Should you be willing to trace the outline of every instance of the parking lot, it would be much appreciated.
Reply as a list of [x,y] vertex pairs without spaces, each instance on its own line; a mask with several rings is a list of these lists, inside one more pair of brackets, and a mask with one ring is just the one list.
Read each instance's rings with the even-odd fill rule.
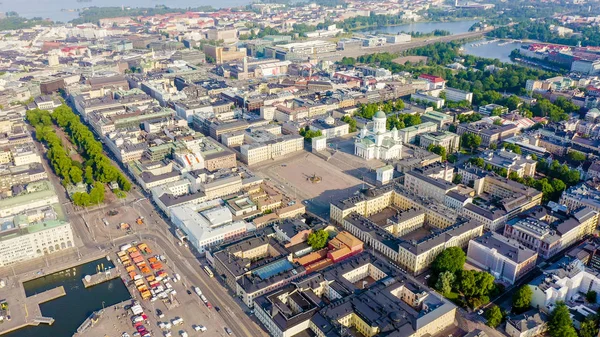
[[[162,270],[168,275],[160,281],[160,285],[174,289],[166,298],[143,299],[135,284],[129,284],[128,287],[133,299],[112,307],[106,308],[97,323],[92,327],[84,331],[84,335],[93,337],[120,336],[136,336],[138,329],[149,332],[151,336],[179,336],[228,336],[225,328],[227,327],[219,313],[222,309],[216,306],[208,307],[192,289],[193,285],[187,284],[186,280],[180,276],[178,272],[166,258],[161,261],[163,265]],[[120,248],[116,248],[111,257],[113,257],[123,278],[127,281],[130,276],[116,254]],[[135,303],[139,304],[143,311],[144,319],[134,324],[132,319],[143,314],[134,314],[130,307]],[[162,255],[161,251],[149,241],[148,245],[152,250],[152,254],[144,255],[145,261],[149,261],[157,255]]]
[[298,155],[290,158],[284,162],[272,163],[260,166],[254,169],[257,175],[274,183],[291,197],[306,200],[305,205],[309,211],[321,217],[328,218],[329,214],[329,205],[332,200],[337,200],[350,196],[363,187],[363,182],[355,177],[345,174],[338,165],[324,160],[311,153],[302,152]]

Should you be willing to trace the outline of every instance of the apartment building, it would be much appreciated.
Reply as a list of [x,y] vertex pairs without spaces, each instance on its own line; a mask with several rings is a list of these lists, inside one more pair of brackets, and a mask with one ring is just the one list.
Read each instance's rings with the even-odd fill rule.
[[327,41],[317,40],[312,40],[312,41],[292,43],[274,46],[265,46],[264,51],[265,58],[275,58],[283,61],[295,59],[303,59],[309,57],[313,57],[320,54],[335,52],[337,48],[336,44]]
[[238,48],[235,46],[214,46],[207,44],[203,45],[203,51],[207,57],[207,61],[210,60],[217,64],[221,64],[236,61],[242,60],[247,57],[246,52],[246,48]]
[[547,259],[559,253],[571,245],[593,233],[596,227],[598,220],[598,213],[587,207],[583,207],[568,214],[560,210],[555,210],[542,206],[537,206],[519,215],[520,216],[507,222],[504,229],[504,236],[515,240],[524,246],[536,252],[542,257]]
[[519,242],[507,238],[495,232],[486,232],[481,236],[470,241],[468,246],[467,261],[476,266],[491,273],[497,280],[501,280],[509,284],[513,284],[528,272],[535,268],[538,253],[532,250],[523,246]]
[[424,148],[428,148],[430,145],[439,146],[443,147],[446,151],[446,153],[450,154],[455,152],[458,150],[460,142],[460,138],[457,134],[447,131],[437,131],[433,132],[425,133],[419,136],[419,145]]
[[[406,173],[404,179],[404,187],[409,191],[422,196],[431,198],[439,203],[443,203],[448,192],[458,188],[456,185],[444,178],[433,176],[427,173],[427,167],[422,168],[416,168]],[[440,169],[441,173],[453,172],[453,168],[448,169]],[[437,163],[431,165],[442,166]]]
[[8,217],[32,209],[44,206],[48,206],[60,202],[49,180],[41,180],[28,183],[24,188],[19,188],[19,193],[13,193],[12,196],[0,199],[0,217]]
[[[467,219],[460,219],[454,224],[428,235],[409,240],[394,236],[388,230],[384,229],[372,220],[357,213],[352,213],[343,219],[343,228],[371,247],[413,274],[418,274],[425,270],[444,249],[455,246],[465,248],[470,240],[479,236],[483,233],[483,225]],[[419,228],[424,226],[415,226],[413,230]],[[435,227],[435,225],[428,223],[431,227]]]
[[528,285],[533,292],[531,306],[536,308],[545,313],[551,312],[555,304],[560,301],[569,303],[576,298],[579,298],[581,293],[585,294],[589,291],[600,292],[600,276],[597,271],[591,270],[585,267],[581,261],[565,257],[552,265],[544,271],[544,274],[531,281]]
[[499,125],[489,124],[485,122],[476,122],[472,123],[462,123],[457,126],[457,134],[461,136],[466,133],[471,133],[480,136],[482,140],[481,146],[488,147],[492,144],[497,144],[506,139],[514,136],[519,132],[518,126],[513,124]]
[[424,91],[422,92],[418,92],[411,94],[410,99],[413,101],[429,105],[432,105],[434,109],[440,109],[444,106],[445,102],[445,100],[444,99],[433,95],[429,92]]
[[448,114],[440,112],[433,110],[435,111],[428,111],[420,116],[421,120],[423,123],[427,122],[431,122],[437,124],[438,130],[442,130],[445,127],[450,124],[454,122],[454,117]]
[[506,333],[511,337],[523,337],[538,336],[542,335],[546,332],[547,328],[548,317],[545,313],[541,312],[537,309],[532,309],[524,313],[517,315],[509,316],[507,319],[505,329]]
[[507,211],[509,220],[518,213],[541,204],[543,193],[532,188],[500,176],[489,174],[482,178],[476,179],[474,183],[474,188],[476,195],[492,197],[500,200],[503,208]]
[[157,186],[181,180],[181,176],[179,171],[175,169],[173,162],[166,164],[162,162],[147,162],[133,161],[128,163],[128,169],[143,189],[147,191]]
[[503,149],[494,151],[490,150],[484,152],[480,157],[484,159],[485,164],[489,164],[494,169],[507,169],[507,176],[514,172],[521,178],[526,177],[533,177],[536,171],[537,161],[531,159],[531,156],[525,156]]
[[207,258],[212,262],[215,269],[215,274],[223,277],[225,283],[249,308],[253,307],[255,298],[289,284],[306,274],[304,266],[288,261],[290,253],[275,237],[261,236],[259,237],[250,237],[226,246],[222,250],[207,253]]
[[304,138],[298,135],[286,135],[275,138],[275,136],[268,140],[249,144],[245,144],[240,147],[241,158],[243,162],[249,165],[253,165],[268,160],[275,160],[292,153],[304,150]]
[[35,146],[32,144],[21,144],[23,145],[18,145],[11,148],[11,157],[13,162],[15,166],[19,166],[31,164],[36,163],[41,163],[41,157],[37,152]]
[[487,104],[487,105],[479,107],[479,113],[485,115],[492,115],[495,111],[497,115],[503,115],[508,113],[508,108],[501,105],[495,104]]
[[321,131],[322,135],[326,136],[326,139],[330,139],[344,136],[349,133],[349,124],[335,119],[331,116],[327,116],[327,117],[323,119],[319,119],[311,124],[310,125],[310,130],[315,131]]
[[0,192],[11,190],[12,186],[22,185],[26,185],[31,182],[43,180],[48,177],[46,172],[41,164],[36,163],[32,164],[19,166],[0,166]]
[[[255,314],[272,336],[285,337],[306,334],[321,336],[342,336],[341,329],[353,329],[363,336],[388,335],[418,337],[437,334],[454,324],[456,309],[454,305],[421,285],[403,272],[371,254],[366,252],[324,269],[321,273],[304,276],[292,284],[259,297],[255,301]],[[373,280],[360,286],[360,280]]]
[[414,143],[417,137],[418,137],[422,134],[433,132],[437,131],[438,126],[432,122],[423,122],[423,123],[409,127],[398,130],[399,137],[403,143]]
[[6,223],[2,225],[0,232],[0,267],[6,266],[51,254],[68,249],[73,248],[75,244],[71,224],[60,220],[49,220],[25,225],[13,223]]
[[[600,186],[595,178],[571,187],[564,191],[563,192],[559,201],[559,204],[566,206],[570,212],[572,212],[582,207],[587,207],[599,213],[600,213],[600,193],[596,186]],[[600,223],[596,224],[600,226]]]
[[472,104],[473,94],[474,93],[470,92],[461,90],[448,87],[446,87],[443,91],[445,94],[447,102],[448,101],[456,102],[467,101]]

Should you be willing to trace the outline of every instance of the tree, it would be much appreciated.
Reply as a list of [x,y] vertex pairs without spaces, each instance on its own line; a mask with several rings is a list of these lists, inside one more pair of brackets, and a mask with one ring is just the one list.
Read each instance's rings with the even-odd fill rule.
[[438,145],[430,144],[427,149],[429,151],[439,155],[442,157],[442,161],[446,161],[447,158],[446,153],[446,148],[442,147],[444,146]]
[[463,266],[466,261],[466,256],[464,252],[461,248],[457,247],[449,247],[437,255],[431,266],[433,271],[439,273],[446,271],[451,271],[449,272],[455,273],[460,270],[462,270]]
[[515,313],[520,313],[524,312],[529,309],[533,294],[531,288],[527,285],[523,285],[514,293],[513,298],[512,306]]
[[455,184],[460,184],[462,181],[462,175],[458,174],[455,174],[452,181]]
[[122,190],[126,192],[130,191],[131,187],[131,183],[125,178],[123,174],[119,174],[117,181],[121,189]]
[[309,126],[306,126],[306,127],[302,129],[301,128],[299,133],[306,139],[310,140],[311,138],[322,136],[322,134],[321,130],[319,130],[315,131],[310,129]]
[[573,162],[582,162],[586,160],[586,155],[580,152],[576,151],[570,151],[568,154],[569,159]]
[[307,243],[311,246],[313,250],[318,250],[326,246],[327,242],[328,242],[329,236],[328,232],[324,230],[319,230],[317,231],[312,233],[308,235]]
[[447,294],[451,292],[453,284],[456,278],[456,277],[453,273],[449,271],[446,271],[439,274],[435,287],[442,295]]
[[490,292],[494,289],[494,277],[490,274],[486,272],[482,272],[470,270],[461,270],[457,276],[457,288],[467,297],[473,297],[488,296]]
[[82,175],[83,173],[79,167],[75,166],[71,166],[69,173],[70,180],[75,184],[76,184],[82,181],[83,180]]
[[597,292],[592,290],[586,293],[586,300],[590,303],[596,303],[597,299]]
[[461,136],[461,145],[462,147],[471,149],[472,154],[474,150],[480,146],[482,141],[480,136],[470,133],[466,133]]
[[[490,114],[490,116],[500,116],[502,113],[502,109],[501,107],[498,107],[494,108]],[[500,124],[501,123],[501,119],[497,119],[495,120],[500,120]]]
[[341,120],[349,125],[349,131],[350,133],[358,131],[357,130],[357,124],[356,120],[349,116],[344,116]]
[[98,204],[103,202],[104,200],[104,186],[103,184],[99,182],[95,182],[93,187],[89,194],[90,198],[90,203],[93,204]]
[[502,321],[503,317],[503,315],[499,307],[494,305],[489,309],[486,311],[485,316],[488,325],[493,328],[497,327]]
[[485,162],[483,158],[477,157],[473,157],[469,159],[469,163],[470,163],[473,165],[477,166],[481,168],[484,168],[485,164]]
[[597,314],[595,315],[589,315],[581,324],[580,330],[579,332],[580,337],[597,337],[598,335],[599,330],[598,323],[598,316]]
[[551,337],[577,337],[577,334],[573,326],[568,307],[566,305],[564,302],[557,302],[554,310],[550,313],[548,323],[548,332]]
[[93,175],[92,167],[88,166],[85,169],[85,181],[87,184],[91,184],[94,182]]

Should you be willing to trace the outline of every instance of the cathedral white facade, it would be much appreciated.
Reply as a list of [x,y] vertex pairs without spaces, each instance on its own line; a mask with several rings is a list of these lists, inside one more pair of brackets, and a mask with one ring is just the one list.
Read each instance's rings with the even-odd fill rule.
[[368,160],[373,159],[379,159],[384,160],[397,159],[401,158],[402,150],[402,142],[399,136],[399,132],[395,127],[390,131],[387,130],[386,125],[387,119],[385,113],[380,110],[373,116],[373,122],[368,123],[366,127],[361,129],[355,140],[355,155]]

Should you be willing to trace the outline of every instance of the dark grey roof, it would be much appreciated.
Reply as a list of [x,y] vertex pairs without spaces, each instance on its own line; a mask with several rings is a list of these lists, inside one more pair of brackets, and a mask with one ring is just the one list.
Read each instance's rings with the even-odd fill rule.
[[180,175],[181,174],[177,171],[173,170],[173,171],[166,173],[158,175],[154,175],[153,173],[147,171],[140,173],[140,177],[145,183],[149,183],[159,181]]
[[537,253],[530,249],[523,246],[518,242],[505,237],[495,232],[487,232],[479,237],[472,240],[489,249],[494,249],[503,256],[517,263],[521,263],[528,260],[532,257],[537,254]]
[[522,333],[535,328],[539,326],[547,323],[548,319],[547,315],[537,309],[532,309],[519,315],[509,317],[507,320],[507,324],[509,324],[517,330]]

